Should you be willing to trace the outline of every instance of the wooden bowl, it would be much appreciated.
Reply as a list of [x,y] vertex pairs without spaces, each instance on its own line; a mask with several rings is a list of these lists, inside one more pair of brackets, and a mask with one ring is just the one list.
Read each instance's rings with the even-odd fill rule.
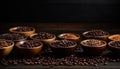
[[[38,41],[28,40],[24,41],[17,42],[15,48],[16,46],[16,53],[18,53],[20,55],[24,56],[29,57],[37,55],[42,51],[43,43]],[[28,42],[29,42],[29,43],[28,44]],[[31,43],[30,44],[30,42],[31,42]],[[36,43],[37,43],[37,44],[36,45]]]
[[101,30],[100,30],[94,29],[96,30],[90,30],[83,33],[82,32],[83,38],[88,39],[98,39],[107,40],[107,39],[109,35],[109,33],[105,31]]
[[75,41],[79,41],[80,39],[80,35],[75,33],[61,33],[63,34],[59,34],[58,37],[58,38],[62,39],[66,39]]
[[[56,39],[56,36],[55,35],[47,32],[39,32],[39,33],[36,33],[30,36],[31,39],[33,39],[33,40],[42,41],[44,44],[48,45]],[[47,35],[48,34],[52,36],[51,38],[46,38]],[[46,34],[46,35],[41,35],[41,34]],[[45,37],[44,39],[43,37]],[[47,33],[47,34],[46,33]]]
[[107,43],[105,41],[97,39],[87,39],[85,40],[84,40],[80,42],[81,46],[86,54],[95,55],[99,55],[105,50]]
[[[53,52],[55,55],[64,56],[69,55],[73,53],[74,53],[74,51],[77,47],[77,43],[75,41],[67,40],[55,40],[54,42],[50,43],[50,47]],[[68,46],[67,46],[69,42],[70,43],[72,44]],[[63,42],[63,45],[60,44]],[[68,43],[66,42],[64,41],[68,41]],[[64,42],[65,42],[65,43],[64,44]]]
[[110,41],[108,44],[109,49],[115,54],[120,55],[120,41]]
[[[27,26],[17,26],[17,27],[13,27],[8,30],[13,33],[19,33],[19,34],[22,34],[28,37],[31,35],[35,33],[35,29],[33,27],[27,27]],[[27,30],[26,28],[28,28],[29,30]],[[25,29],[25,30],[24,30]]]
[[111,35],[108,37],[109,41],[120,41],[120,34],[113,34],[115,35]]
[[[13,49],[14,45],[14,42],[9,40],[0,40],[0,57],[5,57],[9,55]],[[10,43],[5,45],[1,44],[2,43],[7,43],[5,42]],[[8,46],[7,47],[7,45],[8,45]],[[3,48],[3,46],[4,46],[4,47]]]

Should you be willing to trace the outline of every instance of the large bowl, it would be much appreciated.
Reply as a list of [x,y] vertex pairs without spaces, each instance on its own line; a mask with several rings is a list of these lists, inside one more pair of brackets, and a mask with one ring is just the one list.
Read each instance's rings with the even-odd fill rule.
[[[18,27],[13,27],[8,30],[13,33],[17,33],[22,34],[28,37],[33,34],[35,33],[35,28],[31,27],[23,26],[16,26]],[[24,29],[28,28],[31,30],[19,31],[19,30],[24,28],[26,28]]]
[[[42,51],[43,43],[38,41],[28,40],[24,41],[17,42],[15,48],[16,46],[16,51],[15,49],[16,53],[18,53],[20,55],[28,57],[37,55]],[[35,45],[36,42],[39,43],[37,46],[33,45],[36,47],[29,47],[31,44],[27,45],[24,46],[28,46],[26,47],[20,46],[27,43],[25,42],[29,42],[29,41],[33,42]]]
[[95,55],[99,55],[105,50],[107,43],[105,41],[96,39],[87,39],[85,40],[84,40],[80,42],[81,46],[86,54]]
[[14,45],[14,42],[9,40],[0,40],[1,43],[4,43],[4,41],[7,42],[12,43],[10,45],[5,47],[1,47],[2,46],[4,46],[0,44],[0,53],[0,57],[5,57],[9,55],[13,49]]

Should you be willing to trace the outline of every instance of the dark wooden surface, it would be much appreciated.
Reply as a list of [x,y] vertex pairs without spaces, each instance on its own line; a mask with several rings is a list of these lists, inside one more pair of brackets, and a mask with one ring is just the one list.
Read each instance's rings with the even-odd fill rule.
[[[62,32],[76,32],[80,34],[85,31],[91,29],[102,29],[107,31],[111,33],[110,34],[120,33],[120,25],[116,23],[31,23],[25,22],[27,23],[23,22],[25,23],[4,23],[0,24],[0,33],[3,34],[1,33],[6,33],[10,31],[8,29],[15,26],[24,26],[22,25],[27,26],[31,26],[35,28],[36,30],[36,32],[43,31],[44,31],[55,32],[53,33],[57,32],[61,33]],[[13,68],[17,69],[19,68],[23,69],[27,68],[28,69],[28,68],[35,69],[81,69],[79,68],[84,69],[90,69],[88,68],[95,69],[100,69],[105,68],[107,69],[120,68],[120,64],[119,62],[117,63],[109,63],[108,65],[104,66],[101,65],[96,67],[92,66],[48,66],[32,65],[26,65],[20,64],[20,65],[4,66],[0,66],[0,69],[8,69]]]

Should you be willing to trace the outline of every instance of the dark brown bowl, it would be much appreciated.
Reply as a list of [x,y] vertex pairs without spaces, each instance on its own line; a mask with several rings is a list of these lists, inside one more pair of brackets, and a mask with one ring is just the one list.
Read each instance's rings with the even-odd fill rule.
[[[43,43],[39,41],[28,40],[24,41],[17,42],[15,48],[16,46],[16,53],[18,53],[20,55],[25,56],[29,56],[27,57],[32,56],[38,55],[41,51],[43,46]],[[27,43],[25,42],[27,42],[31,41],[33,44],[34,42],[33,47],[29,45],[33,45],[30,43],[26,45],[22,46],[20,46]],[[35,44],[36,42],[40,44],[36,45]],[[24,47],[25,46],[27,47]],[[34,48],[34,46],[35,46],[35,47]]]
[[13,33],[4,33],[6,34],[1,34],[0,37],[0,39],[11,40],[15,42],[15,43],[19,41],[26,40],[27,38],[27,37],[21,34]]
[[[5,57],[9,55],[13,49],[14,45],[14,42],[9,40],[4,40],[0,40],[0,53],[0,57]],[[4,41],[6,42],[6,41],[10,43],[11,43],[11,44],[5,47],[3,47],[2,48],[3,44],[1,44],[1,42],[4,43]],[[6,45],[4,45],[4,46],[5,46]],[[2,46],[1,46],[1,45],[2,45]]]
[[109,49],[115,54],[120,55],[120,41],[110,41],[108,44]]
[[[84,40],[80,42],[81,46],[83,49],[85,53],[92,55],[99,55],[105,50],[107,43],[105,41],[96,39],[88,39]],[[93,44],[93,42],[94,42],[94,43]]]
[[[77,43],[75,41],[67,40],[55,40],[54,42],[50,43],[50,47],[54,54],[61,56],[69,55],[73,53],[74,53],[74,51],[77,47]],[[68,43],[73,43],[71,45],[67,46],[67,43],[66,43],[62,45],[61,46],[61,42],[65,42],[63,41],[68,41]]]
[[[34,40],[41,41],[45,44],[48,45],[56,39],[56,36],[53,34],[46,32],[38,32],[40,33],[36,33],[30,36],[30,38]],[[42,35],[38,35],[42,33],[46,33],[52,35],[52,37],[50,38],[41,38],[43,39],[39,38],[39,37],[46,37],[48,35],[40,36]],[[39,36],[38,37],[38,38],[35,38],[35,36]]]
[[[15,33],[22,34],[26,36],[27,37],[28,37],[33,34],[35,33],[35,28],[31,27],[23,26],[16,26],[18,27],[13,27],[9,29],[10,32]],[[24,29],[28,28],[31,30],[19,31],[19,30],[24,28],[26,28]]]
[[115,35],[111,35],[108,37],[109,41],[120,41],[120,34],[113,34]]
[[76,42],[80,40],[80,35],[75,33],[61,33],[63,34],[59,34],[58,37],[58,38],[62,39],[66,39],[76,41]]
[[107,32],[102,30],[98,30],[97,29],[93,30],[90,30],[83,33],[82,32],[83,38],[88,39],[98,39],[107,40],[107,39],[110,34]]

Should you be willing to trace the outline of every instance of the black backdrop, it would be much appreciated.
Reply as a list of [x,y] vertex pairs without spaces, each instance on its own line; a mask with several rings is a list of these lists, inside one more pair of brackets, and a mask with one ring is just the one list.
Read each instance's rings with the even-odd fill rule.
[[119,8],[120,10],[120,4],[119,0],[17,0],[13,1],[9,0],[9,1],[2,3],[1,10],[1,21],[16,22],[34,22],[66,22],[89,22],[93,21],[106,22],[120,22],[119,18],[120,14],[118,13],[120,13]]

